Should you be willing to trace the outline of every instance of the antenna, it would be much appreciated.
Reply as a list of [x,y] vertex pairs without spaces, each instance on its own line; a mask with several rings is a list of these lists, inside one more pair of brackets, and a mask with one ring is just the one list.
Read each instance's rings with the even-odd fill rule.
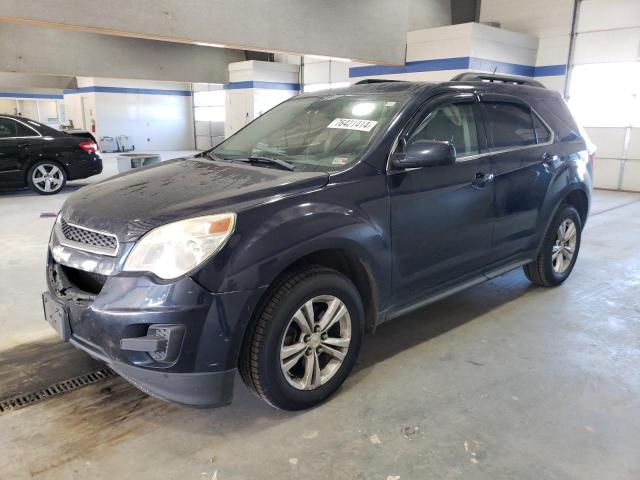
[[497,70],[498,66],[496,65],[493,70],[492,74],[495,74]]

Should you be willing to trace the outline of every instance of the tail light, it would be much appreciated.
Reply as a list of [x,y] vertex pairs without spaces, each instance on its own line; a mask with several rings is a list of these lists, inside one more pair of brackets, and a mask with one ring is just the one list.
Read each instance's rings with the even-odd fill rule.
[[83,141],[79,143],[79,147],[83,150],[88,153],[95,153],[99,150],[97,144],[93,141]]

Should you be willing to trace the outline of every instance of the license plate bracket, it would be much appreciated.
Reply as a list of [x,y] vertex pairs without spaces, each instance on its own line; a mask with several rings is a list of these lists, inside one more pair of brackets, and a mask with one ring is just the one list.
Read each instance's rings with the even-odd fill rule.
[[66,341],[70,339],[71,333],[68,312],[64,304],[54,299],[48,291],[42,294],[43,307],[45,319],[56,331],[62,340]]

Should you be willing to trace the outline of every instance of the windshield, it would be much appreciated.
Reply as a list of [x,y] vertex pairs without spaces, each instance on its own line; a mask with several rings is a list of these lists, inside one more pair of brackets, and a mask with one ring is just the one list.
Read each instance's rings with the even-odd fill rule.
[[308,171],[330,171],[341,170],[354,163],[377,133],[384,130],[406,99],[402,97],[375,95],[332,95],[321,97],[299,97],[282,103],[258,118],[214,149],[213,154],[222,159],[247,159],[253,157],[267,157],[287,162],[297,169]]

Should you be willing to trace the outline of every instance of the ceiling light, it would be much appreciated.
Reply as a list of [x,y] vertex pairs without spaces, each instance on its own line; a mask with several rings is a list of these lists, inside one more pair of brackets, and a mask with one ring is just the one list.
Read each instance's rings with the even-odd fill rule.
[[194,41],[195,45],[202,46],[220,48],[225,48],[225,45],[221,44],[210,43],[204,42],[195,42]]

